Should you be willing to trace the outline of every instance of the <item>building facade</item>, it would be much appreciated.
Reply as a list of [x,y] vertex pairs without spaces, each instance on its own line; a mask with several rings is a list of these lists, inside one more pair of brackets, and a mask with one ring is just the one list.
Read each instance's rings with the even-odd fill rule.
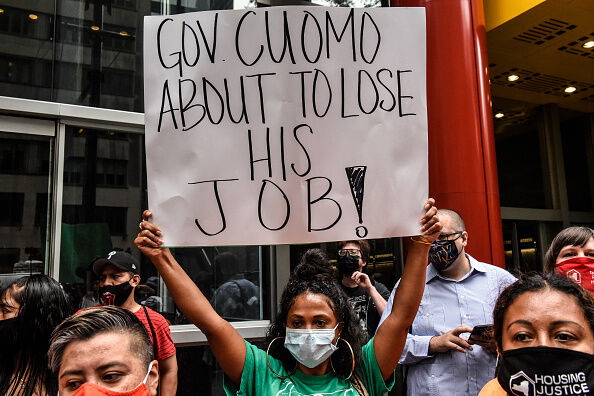
[[[88,267],[92,259],[113,250],[126,250],[140,258],[142,283],[138,298],[161,312],[171,323],[181,368],[179,394],[222,394],[222,375],[206,345],[206,338],[178,312],[156,272],[133,246],[142,210],[147,207],[144,138],[142,55],[142,17],[205,10],[310,2],[205,0],[152,1],[136,0],[64,0],[30,1],[0,0],[0,204],[0,287],[22,274],[43,272],[59,279],[79,307],[94,304],[97,284]],[[506,268],[517,271],[540,270],[546,248],[559,229],[576,224],[594,227],[594,34],[591,30],[594,8],[589,2],[547,0],[522,10],[503,0],[485,0],[488,50],[504,248]],[[245,277],[258,287],[258,313],[227,315],[245,338],[261,342],[292,268],[307,246],[257,246],[175,249],[174,254],[214,305],[216,291],[233,276]],[[403,247],[399,237],[372,241],[373,251],[368,273],[391,288],[401,274]],[[236,274],[222,273],[216,264],[226,259]],[[334,1],[332,5],[351,6],[360,4],[348,0]],[[365,1],[365,6],[388,6],[386,1]],[[336,243],[314,245],[335,252]]]

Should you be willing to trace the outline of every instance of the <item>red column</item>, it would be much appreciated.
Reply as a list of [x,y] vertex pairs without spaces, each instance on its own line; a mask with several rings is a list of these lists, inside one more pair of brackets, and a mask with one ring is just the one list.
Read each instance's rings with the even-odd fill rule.
[[391,6],[410,7],[425,7],[427,20],[427,80],[429,143],[429,183],[430,195],[436,199],[438,207],[454,209],[463,215],[469,234],[468,252],[477,259],[503,267],[505,266],[502,235],[494,136],[486,48],[486,33],[482,0],[391,0]]

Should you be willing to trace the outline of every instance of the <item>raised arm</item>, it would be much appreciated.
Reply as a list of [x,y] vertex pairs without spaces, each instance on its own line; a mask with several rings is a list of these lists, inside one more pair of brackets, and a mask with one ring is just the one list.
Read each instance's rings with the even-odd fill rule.
[[424,235],[414,237],[409,247],[402,278],[394,296],[392,307],[397,307],[397,309],[392,309],[377,331],[374,341],[374,350],[379,367],[384,379],[388,378],[393,372],[402,353],[406,340],[408,329],[412,324],[417,312],[424,290],[428,253],[430,244],[438,237],[442,227],[436,215],[437,210],[434,206],[434,199],[429,199],[425,205],[426,212],[421,221],[421,231]]
[[362,272],[355,271],[351,277],[357,284],[360,287],[369,295],[375,306],[377,311],[380,316],[383,314],[386,305],[386,301],[376,288],[371,282],[371,280],[368,275]]
[[160,229],[147,220],[153,215],[150,211],[144,211],[141,226],[141,231],[135,240],[135,244],[142,253],[148,257],[158,270],[175,302],[186,317],[206,335],[212,352],[225,373],[236,385],[240,385],[246,354],[245,342],[239,334],[229,323],[219,316],[196,285],[187,275],[172,255],[168,248],[161,248],[162,242]]

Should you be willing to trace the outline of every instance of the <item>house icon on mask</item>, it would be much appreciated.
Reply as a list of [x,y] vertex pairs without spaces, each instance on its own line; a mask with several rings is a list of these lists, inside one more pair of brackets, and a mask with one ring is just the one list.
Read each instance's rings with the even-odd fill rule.
[[567,271],[566,275],[568,279],[569,279],[579,284],[581,284],[581,276],[580,272],[574,269]]
[[522,371],[521,371],[510,377],[509,386],[512,394],[518,396],[536,396],[535,382],[527,375]]

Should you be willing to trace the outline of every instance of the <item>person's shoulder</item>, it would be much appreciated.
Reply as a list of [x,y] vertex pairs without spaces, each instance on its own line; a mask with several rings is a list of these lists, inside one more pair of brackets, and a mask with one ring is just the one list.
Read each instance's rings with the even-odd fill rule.
[[481,390],[478,396],[506,396],[506,392],[505,391],[501,386],[498,381],[497,378],[495,378],[488,382]]
[[517,279],[516,278],[515,276],[505,269],[491,264],[485,264],[490,272],[492,272],[496,274],[498,278],[504,281],[509,281],[513,282]]
[[240,292],[241,288],[240,284],[235,280],[228,280],[222,284],[215,290],[215,294],[220,295],[226,295]]
[[516,277],[509,272],[505,269],[491,264],[485,263],[479,263],[482,267],[487,276],[495,282],[497,286],[499,293],[504,289],[516,281]]
[[151,321],[156,324],[166,324],[168,327],[168,323],[166,319],[159,313],[148,307],[143,306],[137,311],[136,312],[136,316],[140,315],[145,316],[144,311],[145,308],[147,312]]
[[486,271],[490,272],[494,272],[500,274],[509,274],[509,272],[505,269],[495,265],[487,263],[481,263],[483,262],[479,263],[483,266]]
[[495,265],[489,263],[481,262],[475,259],[470,256],[474,266],[478,269],[490,273],[494,273],[502,277],[510,277],[515,279],[516,278],[505,269]]

